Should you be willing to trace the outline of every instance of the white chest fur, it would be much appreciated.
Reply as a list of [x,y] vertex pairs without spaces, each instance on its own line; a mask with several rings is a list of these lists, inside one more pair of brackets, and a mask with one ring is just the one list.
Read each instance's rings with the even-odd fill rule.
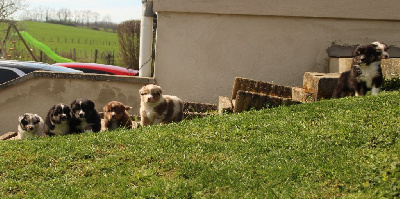
[[70,129],[69,124],[67,122],[63,122],[60,124],[55,125],[55,128],[49,132],[55,133],[53,134],[57,135],[64,135],[68,133],[69,133]]
[[374,78],[380,75],[379,71],[380,65],[380,61],[376,61],[378,62],[374,62],[367,66],[363,65],[360,66],[361,71],[361,75],[359,76],[360,80],[366,82],[367,89],[372,87],[372,82],[373,78]]

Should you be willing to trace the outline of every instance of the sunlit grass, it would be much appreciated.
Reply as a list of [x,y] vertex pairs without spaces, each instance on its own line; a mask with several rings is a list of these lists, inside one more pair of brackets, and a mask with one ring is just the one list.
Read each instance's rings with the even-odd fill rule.
[[115,197],[120,198],[145,197],[188,198],[331,198],[341,196],[367,198],[398,197],[400,193],[399,136],[400,94],[396,92],[381,93],[377,96],[355,97],[336,100],[325,100],[320,102],[230,115],[216,116],[167,125],[146,127],[133,130],[120,130],[95,134],[91,133],[17,141],[0,141],[0,196],[48,198],[104,198]]

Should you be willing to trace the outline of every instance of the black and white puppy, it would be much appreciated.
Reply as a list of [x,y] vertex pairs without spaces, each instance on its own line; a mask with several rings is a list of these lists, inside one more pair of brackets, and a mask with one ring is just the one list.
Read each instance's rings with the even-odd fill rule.
[[31,138],[37,136],[41,137],[45,136],[44,129],[44,122],[42,118],[36,114],[29,113],[25,113],[25,114],[19,117],[18,119],[19,123],[18,127],[18,131],[17,135],[15,139],[22,139]]
[[332,98],[338,98],[348,96],[361,96],[365,95],[368,90],[372,90],[372,95],[377,95],[383,82],[383,76],[381,66],[381,58],[388,58],[389,54],[387,52],[387,46],[381,42],[374,42],[368,45],[360,45],[354,50],[352,55],[353,57],[351,69],[350,71],[343,72],[339,78],[338,83],[333,92]]
[[73,122],[72,121],[73,131],[77,133],[81,133],[86,131],[99,132],[101,129],[101,119],[99,114],[95,109],[95,105],[93,101],[86,99],[76,99],[78,100],[74,100],[71,104],[71,107]]
[[63,135],[71,133],[70,123],[71,121],[71,110],[69,106],[61,103],[53,106],[48,112],[45,122],[45,133],[48,135]]

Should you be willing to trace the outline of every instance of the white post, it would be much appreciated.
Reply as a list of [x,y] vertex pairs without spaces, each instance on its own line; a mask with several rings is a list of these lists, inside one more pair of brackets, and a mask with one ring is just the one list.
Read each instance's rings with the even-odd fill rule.
[[140,41],[139,64],[139,76],[142,77],[151,77],[152,52],[153,34],[153,1],[151,0],[142,0],[142,11],[141,26]]

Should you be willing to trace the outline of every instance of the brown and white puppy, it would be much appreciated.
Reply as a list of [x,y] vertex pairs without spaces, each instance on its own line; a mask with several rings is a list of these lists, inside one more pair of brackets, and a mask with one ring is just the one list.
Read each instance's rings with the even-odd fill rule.
[[71,122],[72,132],[77,133],[81,133],[87,131],[95,132],[99,132],[101,129],[101,119],[99,114],[96,109],[95,111],[95,106],[94,102],[88,99],[85,99],[81,98],[83,99],[78,99],[73,101],[71,104],[71,110],[72,120]]
[[332,98],[338,98],[346,96],[361,96],[365,95],[368,90],[372,90],[372,95],[377,95],[383,82],[383,76],[381,66],[381,60],[383,57],[388,58],[389,56],[386,45],[380,42],[374,42],[368,45],[360,45],[354,50],[352,55],[353,57],[351,69],[350,71],[343,72],[339,78],[338,83],[333,92]]
[[45,122],[45,133],[52,136],[59,135],[63,135],[71,133],[70,123],[71,119],[71,110],[69,106],[61,103],[53,106],[48,112]]
[[123,103],[116,101],[112,101],[108,103],[103,107],[104,117],[105,127],[109,130],[114,130],[118,128],[128,128],[128,129],[132,128],[132,121],[127,111],[131,109],[131,107],[127,106],[126,107]]
[[25,113],[25,114],[19,117],[18,120],[19,122],[17,135],[15,139],[23,139],[30,138],[38,136],[41,137],[45,136],[44,129],[44,122],[42,118],[36,114],[29,113]]
[[173,122],[180,122],[183,118],[183,103],[178,97],[169,95],[162,95],[163,89],[159,86],[151,84],[144,86],[138,91],[141,96],[141,105],[140,109],[141,123],[142,126],[162,124]]

